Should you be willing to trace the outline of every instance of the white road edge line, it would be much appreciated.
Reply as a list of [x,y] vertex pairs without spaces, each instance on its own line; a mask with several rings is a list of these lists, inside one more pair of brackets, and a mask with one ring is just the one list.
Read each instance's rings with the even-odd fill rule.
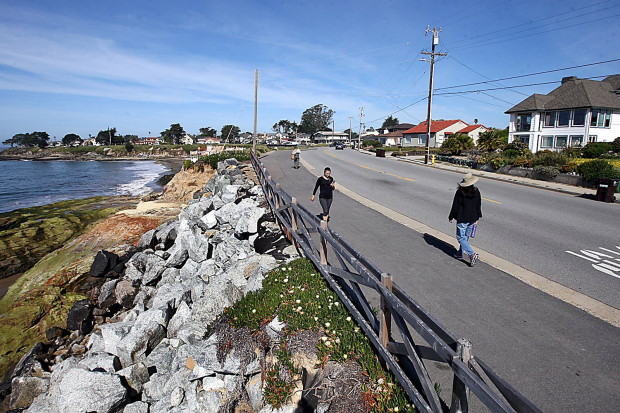
[[[483,250],[477,249],[480,260],[537,289],[578,308],[616,327],[620,327],[620,310],[599,301],[593,298],[548,279],[502,258]],[[428,234],[449,244],[456,245],[456,241],[454,237],[441,232],[362,196],[338,183],[336,190],[367,207],[374,210],[399,223],[422,234]],[[322,174],[317,174],[316,169],[307,162],[301,158],[302,165],[317,177]]]

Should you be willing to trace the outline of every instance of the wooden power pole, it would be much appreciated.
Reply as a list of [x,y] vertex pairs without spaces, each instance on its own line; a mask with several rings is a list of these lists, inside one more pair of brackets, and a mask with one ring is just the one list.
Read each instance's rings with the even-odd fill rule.
[[256,148],[257,126],[257,93],[258,75],[258,71],[256,68],[255,73],[255,92],[254,113],[254,120],[253,141],[253,149],[255,152]]
[[[442,53],[435,53],[435,48],[439,41],[439,32],[441,32],[441,27],[438,31],[435,27],[432,31],[433,36],[432,41],[432,47],[431,52],[420,52],[426,55],[430,55],[430,70],[429,93],[428,99],[427,122],[426,147],[425,164],[428,164],[430,161],[430,148],[431,126],[432,93],[433,89],[434,65],[435,56],[445,56],[448,54]],[[426,35],[430,30],[430,25],[426,30]]]

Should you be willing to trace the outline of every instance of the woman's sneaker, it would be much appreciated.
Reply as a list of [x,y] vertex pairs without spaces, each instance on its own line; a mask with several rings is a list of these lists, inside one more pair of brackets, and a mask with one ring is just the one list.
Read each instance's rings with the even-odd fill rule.
[[479,256],[479,255],[475,253],[471,255],[469,255],[470,261],[470,266],[472,267],[477,263]]

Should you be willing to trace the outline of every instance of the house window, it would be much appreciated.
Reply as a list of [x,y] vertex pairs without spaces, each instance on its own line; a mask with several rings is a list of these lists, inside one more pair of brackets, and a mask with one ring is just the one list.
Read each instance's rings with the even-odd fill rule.
[[586,110],[584,109],[578,109],[574,111],[573,116],[573,120],[572,125],[575,126],[584,126],[585,124],[585,120]]
[[568,110],[563,110],[558,112],[558,120],[557,125],[558,127],[563,126],[567,126],[569,125],[570,115],[570,111]]
[[571,135],[570,138],[570,146],[573,147],[579,147],[583,145],[583,135]]
[[547,136],[541,136],[541,147],[545,148],[549,148],[553,147],[553,145],[554,137],[551,135]]
[[516,135],[514,140],[516,140],[521,142],[529,146],[529,142],[530,136],[528,135]]
[[543,126],[546,127],[551,127],[555,126],[556,112],[544,112],[543,115]]
[[567,146],[568,136],[556,136],[556,142],[555,147],[558,148],[566,148]]
[[610,125],[611,111],[601,110],[592,110],[592,114],[590,126],[593,127],[604,127],[608,128]]
[[588,139],[588,143],[597,142],[597,136],[595,135],[589,135]]
[[526,113],[528,114],[518,114],[516,118],[516,130],[519,131],[530,131],[531,125],[531,113]]
[[420,144],[425,145],[426,143],[426,135],[424,134],[419,134],[418,137]]

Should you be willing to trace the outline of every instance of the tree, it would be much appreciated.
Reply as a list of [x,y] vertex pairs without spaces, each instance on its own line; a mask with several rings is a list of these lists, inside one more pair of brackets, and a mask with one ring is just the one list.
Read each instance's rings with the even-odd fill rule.
[[393,118],[391,114],[388,118],[385,119],[381,127],[381,130],[388,129],[391,127],[398,125],[400,123],[398,119],[399,118]]
[[66,135],[62,138],[62,144],[66,146],[75,146],[76,144],[80,145],[83,141],[83,140],[79,135],[71,133]]
[[11,138],[3,142],[3,144],[10,144],[12,148],[14,145],[19,146],[23,145],[23,142],[26,134],[16,134]]
[[113,144],[118,141],[118,139],[116,135],[116,128],[107,128],[109,129],[99,131],[95,139],[97,143],[104,145],[111,144]]
[[222,127],[221,134],[221,138],[226,142],[231,142],[236,141],[239,136],[240,132],[240,128],[234,125],[226,125]]
[[199,136],[212,137],[217,137],[217,130],[213,128],[209,127],[199,128]]
[[139,139],[137,135],[124,135],[122,139],[125,144],[129,143],[133,143],[137,141]]
[[19,145],[29,147],[33,147],[37,146],[41,148],[45,148],[48,144],[50,137],[46,132],[36,132],[14,135],[13,139],[17,141]]
[[500,149],[505,145],[505,141],[497,129],[491,129],[480,134],[477,143],[478,149],[485,151],[490,152]]
[[618,154],[620,154],[620,137],[616,137],[614,141],[611,142],[612,147],[614,152]]
[[166,144],[179,144],[181,139],[187,134],[178,122],[177,124],[170,124],[170,128],[160,133],[160,134]]
[[[356,140],[358,137],[358,133],[351,131],[351,140]],[[349,135],[350,129],[346,129],[343,133]]]
[[280,132],[287,133],[287,134],[295,130],[297,126],[298,125],[294,122],[290,122],[289,120],[281,120],[279,121],[273,125],[272,130],[275,132]]
[[457,133],[444,140],[441,146],[441,150],[449,151],[453,155],[459,155],[463,152],[474,148],[474,143],[473,139],[466,134],[461,133]]
[[318,104],[305,110],[302,115],[299,127],[299,132],[306,133],[313,135],[320,130],[327,130],[335,112],[322,104]]

